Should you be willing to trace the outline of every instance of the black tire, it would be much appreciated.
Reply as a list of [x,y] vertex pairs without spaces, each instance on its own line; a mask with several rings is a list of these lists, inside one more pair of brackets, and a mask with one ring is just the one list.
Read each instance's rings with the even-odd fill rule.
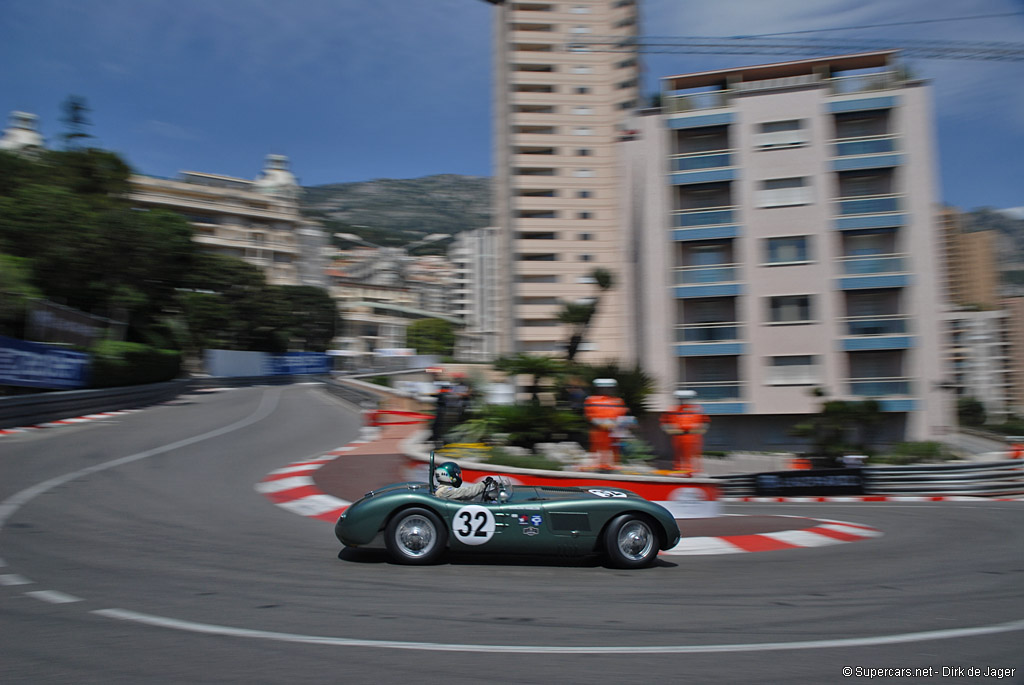
[[660,545],[658,536],[651,521],[645,517],[633,514],[622,514],[611,521],[606,529],[604,537],[605,549],[610,564],[615,567],[628,569],[645,567],[651,565],[657,557]]
[[448,532],[442,520],[433,512],[428,509],[417,507],[403,510],[393,516],[386,527],[385,538],[385,545],[390,557],[395,563],[413,565],[423,565],[435,563],[444,552],[447,547]]

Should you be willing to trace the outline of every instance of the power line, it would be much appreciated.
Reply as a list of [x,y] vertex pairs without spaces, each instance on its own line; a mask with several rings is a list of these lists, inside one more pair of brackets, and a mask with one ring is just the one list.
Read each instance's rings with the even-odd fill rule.
[[829,28],[761,34],[753,34],[742,36],[734,36],[730,38],[757,38],[827,32],[879,28],[897,26],[914,25],[955,21],[962,21],[978,19],[1007,17],[1012,16],[1024,16],[1024,12],[1010,12],[1006,13],[932,19],[926,19],[909,21],[846,27]]

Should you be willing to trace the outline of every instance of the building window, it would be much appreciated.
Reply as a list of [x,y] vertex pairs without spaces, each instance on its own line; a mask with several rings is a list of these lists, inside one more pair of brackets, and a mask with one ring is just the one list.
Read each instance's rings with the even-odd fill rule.
[[578,218],[582,220],[588,220],[593,218],[593,216],[591,212],[579,212],[578,214]]
[[525,284],[547,284],[559,282],[559,275],[543,275],[521,274],[516,277],[517,282]]
[[593,109],[589,107],[576,107],[572,109],[572,114],[577,115],[593,115]]
[[584,178],[590,178],[595,176],[594,170],[588,169],[578,169],[573,172],[573,177]]
[[582,190],[578,192],[577,197],[583,199],[592,198],[592,192],[588,190]]
[[805,263],[809,261],[808,236],[789,236],[785,237],[769,238],[765,241],[766,253],[765,264],[788,264]]
[[517,235],[518,238],[524,240],[555,240],[559,237],[556,232],[530,232],[526,231],[524,232],[519,232]]
[[575,93],[581,95],[590,93],[590,88],[588,87],[584,87],[580,86],[582,87],[576,87],[575,89]]
[[769,357],[766,378],[767,385],[812,385],[819,382],[819,377],[816,357],[812,355],[788,355],[782,356]]
[[772,148],[799,146],[808,142],[808,137],[803,120],[788,120],[760,123],[754,137],[755,147],[763,149]]
[[571,27],[570,32],[574,34],[587,34],[591,32],[590,28],[586,26],[576,26],[572,28]]
[[811,203],[811,190],[808,179],[800,177],[793,178],[771,179],[761,182],[757,197],[757,206],[763,208],[805,205]]
[[581,5],[577,5],[570,8],[570,13],[575,14],[588,14],[591,12],[591,8],[586,6]]
[[584,127],[577,127],[572,130],[573,135],[592,135],[594,131],[590,128]]
[[777,296],[768,298],[769,302],[769,321],[774,324],[787,324],[810,323],[812,319],[811,304],[812,297],[808,295],[795,295],[791,296]]
[[591,233],[580,233],[578,236],[578,240],[583,241],[588,241],[592,240],[592,236],[593,237]]
[[589,156],[593,153],[591,149],[577,149],[576,151],[576,155],[579,156]]
[[586,262],[590,262],[592,258],[592,256],[588,254],[583,254],[579,255],[579,261]]
[[593,73],[592,67],[583,65],[571,67],[571,73],[576,74],[588,74]]
[[522,253],[518,255],[518,261],[558,261],[558,255],[550,253],[528,253],[522,254]]

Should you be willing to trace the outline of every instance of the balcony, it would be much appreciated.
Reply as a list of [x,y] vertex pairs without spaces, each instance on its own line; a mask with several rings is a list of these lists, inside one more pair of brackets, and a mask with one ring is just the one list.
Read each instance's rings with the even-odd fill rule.
[[899,145],[899,137],[890,135],[881,135],[852,138],[837,139],[834,143],[834,151],[831,167],[833,171],[852,171],[864,169],[875,169],[895,167],[903,164],[903,155],[898,153]]
[[683,343],[712,343],[728,341],[735,341],[740,339],[742,329],[739,322],[726,322],[722,323],[702,323],[684,324],[676,326],[676,342]]
[[718,90],[709,92],[674,95],[666,94],[664,101],[665,108],[667,114],[688,113],[703,110],[723,108],[729,106],[731,91],[727,90]]
[[721,264],[717,265],[683,267],[674,269],[675,296],[679,298],[718,297],[726,297],[740,295],[742,291],[742,286],[738,281],[738,264]]
[[910,278],[905,270],[904,255],[898,254],[875,255],[844,257],[839,260],[841,273],[847,274],[837,279],[837,286],[840,291],[886,288],[901,288],[910,284]]
[[903,396],[909,395],[911,391],[911,379],[904,377],[879,377],[877,378],[851,378],[846,380],[850,395],[860,397],[871,397],[876,398],[880,397]]
[[703,284],[733,282],[737,281],[737,270],[738,264],[722,264],[716,265],[682,267],[675,269],[675,285]]
[[732,165],[732,155],[729,150],[695,153],[674,156],[670,159],[671,169],[671,184],[678,185],[720,182],[736,180],[736,172]]
[[690,357],[736,355],[743,354],[746,350],[746,345],[738,340],[742,330],[738,322],[703,324],[685,324],[676,327],[676,338],[677,344],[675,348],[676,355],[680,357]]
[[892,89],[901,87],[905,81],[897,70],[870,74],[862,74],[834,77],[828,80],[830,95],[846,95]]
[[841,319],[846,329],[846,335],[851,337],[862,336],[882,336],[901,335],[907,333],[909,329],[909,317],[898,315],[874,315],[870,316],[846,317]]
[[847,275],[861,275],[891,273],[901,273],[905,271],[904,259],[905,255],[901,254],[884,254],[882,255],[865,255],[849,256],[840,258],[841,272]]
[[902,196],[895,194],[852,196],[838,198],[835,202],[835,227],[839,230],[849,230],[898,227],[906,224],[906,216],[901,212]]
[[673,212],[673,225],[677,227],[690,228],[696,227],[725,225],[733,223],[735,206],[723,206],[681,210]]

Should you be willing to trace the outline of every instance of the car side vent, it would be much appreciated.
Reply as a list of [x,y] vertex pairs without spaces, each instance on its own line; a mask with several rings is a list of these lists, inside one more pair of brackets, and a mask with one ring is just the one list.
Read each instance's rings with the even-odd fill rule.
[[588,515],[584,513],[570,513],[554,512],[550,514],[550,519],[553,530],[560,531],[590,531],[591,529]]

